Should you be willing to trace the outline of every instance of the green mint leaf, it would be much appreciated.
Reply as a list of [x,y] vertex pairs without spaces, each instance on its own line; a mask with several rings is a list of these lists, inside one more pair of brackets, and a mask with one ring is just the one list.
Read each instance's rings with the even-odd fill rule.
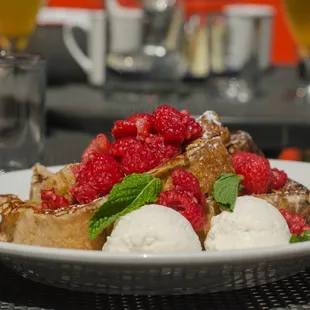
[[301,242],[310,241],[310,231],[306,231],[300,234],[301,235],[295,234],[293,234],[290,239],[290,243],[297,243]]
[[239,186],[241,181],[243,177],[242,176],[230,173],[222,173],[217,179],[213,185],[213,196],[216,202],[226,209],[230,210],[228,211],[233,211],[238,194]]
[[122,216],[135,210],[139,208],[146,203],[152,203],[156,202],[159,195],[162,190],[162,184],[161,180],[157,178],[153,178],[144,188],[141,192],[131,204],[125,209],[124,210],[121,215]]
[[300,238],[298,234],[293,234],[291,237],[289,242],[292,243],[297,243],[301,242]]
[[310,241],[310,231],[306,231],[302,233],[301,236],[302,240],[305,241]]
[[115,208],[122,212],[123,207],[127,206],[132,203],[135,199],[141,192],[147,184],[153,180],[153,178],[151,175],[144,173],[146,174],[132,174],[125,177],[121,183],[114,185],[110,193],[109,193],[107,201],[98,209],[95,215],[100,218],[108,216],[115,214]]
[[133,174],[125,177],[122,183],[116,184],[112,189],[107,200],[94,214],[90,219],[88,230],[90,239],[94,239],[108,227],[115,222],[118,218],[139,208],[145,204],[156,202],[159,194],[162,189],[162,183],[160,179],[154,178],[150,175],[145,173],[146,174]]

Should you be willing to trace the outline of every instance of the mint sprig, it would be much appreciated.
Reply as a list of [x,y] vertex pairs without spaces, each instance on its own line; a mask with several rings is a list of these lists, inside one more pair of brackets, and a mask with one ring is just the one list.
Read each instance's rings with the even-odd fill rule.
[[213,186],[212,193],[213,191],[213,196],[216,202],[222,206],[224,208],[232,212],[233,211],[238,194],[240,183],[243,177],[241,175],[237,175],[232,173],[222,173],[217,179],[214,183]]
[[293,234],[290,239],[290,243],[298,243],[308,241],[310,241],[310,231],[306,231],[300,234]]
[[88,228],[90,240],[95,239],[105,229],[115,222],[118,218],[135,210],[146,204],[156,202],[159,194],[162,189],[162,183],[160,179],[154,177],[146,173],[144,174],[132,174],[124,178],[122,183],[114,185],[107,199],[93,215],[90,219]]

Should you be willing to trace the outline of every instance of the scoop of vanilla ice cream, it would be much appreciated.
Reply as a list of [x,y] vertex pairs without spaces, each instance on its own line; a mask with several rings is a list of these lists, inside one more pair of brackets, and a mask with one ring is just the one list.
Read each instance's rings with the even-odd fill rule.
[[168,252],[196,252],[202,250],[201,244],[197,235],[190,224],[187,219],[173,209],[159,205],[154,204],[147,205],[120,218],[104,245],[102,250],[106,252],[141,252],[145,253]]
[[241,249],[282,245],[288,244],[291,236],[288,225],[279,211],[272,205],[266,201],[252,196],[243,196],[237,198],[236,204],[233,212],[225,211],[211,219],[211,227],[204,244],[206,250],[218,250]]

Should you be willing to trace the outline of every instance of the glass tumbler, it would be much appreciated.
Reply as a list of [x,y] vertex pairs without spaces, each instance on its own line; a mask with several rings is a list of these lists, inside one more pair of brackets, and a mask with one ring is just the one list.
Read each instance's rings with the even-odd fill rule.
[[295,40],[300,60],[299,70],[300,84],[295,92],[296,96],[295,99],[297,103],[303,103],[310,104],[310,32],[309,34],[310,26],[310,21],[309,17],[310,9],[310,1],[306,0],[300,0],[296,1],[292,0],[283,0],[283,6],[288,25]]
[[211,66],[214,79],[210,83],[210,93],[214,93],[215,97],[225,102],[246,104],[251,102],[255,98],[262,96],[262,85],[263,77],[270,65],[270,54],[272,38],[271,37],[274,13],[273,6],[246,4],[248,5],[232,4],[224,7],[223,13],[217,14],[208,14],[208,21],[209,39],[211,62]]
[[45,86],[46,82],[45,69],[45,60],[37,55],[16,54],[14,55],[4,56],[0,57],[0,170],[7,171],[29,168],[35,163],[41,160],[45,139]]

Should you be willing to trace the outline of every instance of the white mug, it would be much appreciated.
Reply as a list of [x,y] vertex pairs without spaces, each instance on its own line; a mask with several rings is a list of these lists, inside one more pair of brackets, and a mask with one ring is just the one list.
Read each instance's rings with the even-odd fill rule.
[[272,23],[274,15],[274,7],[267,5],[259,5],[249,4],[245,5],[239,4],[226,5],[224,10],[227,20],[229,43],[227,49],[227,65],[230,69],[239,70],[245,65],[251,55],[252,44],[253,36],[255,36],[254,19],[260,19],[260,26],[259,37],[256,38],[258,47],[257,55],[260,69],[265,69],[269,67],[270,63],[271,43],[272,27]]
[[109,16],[109,29],[110,33],[109,38],[109,52],[119,54],[129,54],[137,52],[141,47],[142,42],[143,38],[143,20],[144,14],[142,9],[136,8],[128,8],[120,6],[117,0],[107,0],[106,5]]
[[[106,40],[107,42],[106,33],[106,18],[104,10],[81,10],[80,14],[80,18],[69,18],[63,25],[63,37],[64,43],[72,56],[85,72],[91,85],[98,86],[102,86],[105,84],[106,76]],[[77,43],[73,33],[74,28],[78,28],[86,32],[87,38],[87,45],[88,55],[85,54]]]

